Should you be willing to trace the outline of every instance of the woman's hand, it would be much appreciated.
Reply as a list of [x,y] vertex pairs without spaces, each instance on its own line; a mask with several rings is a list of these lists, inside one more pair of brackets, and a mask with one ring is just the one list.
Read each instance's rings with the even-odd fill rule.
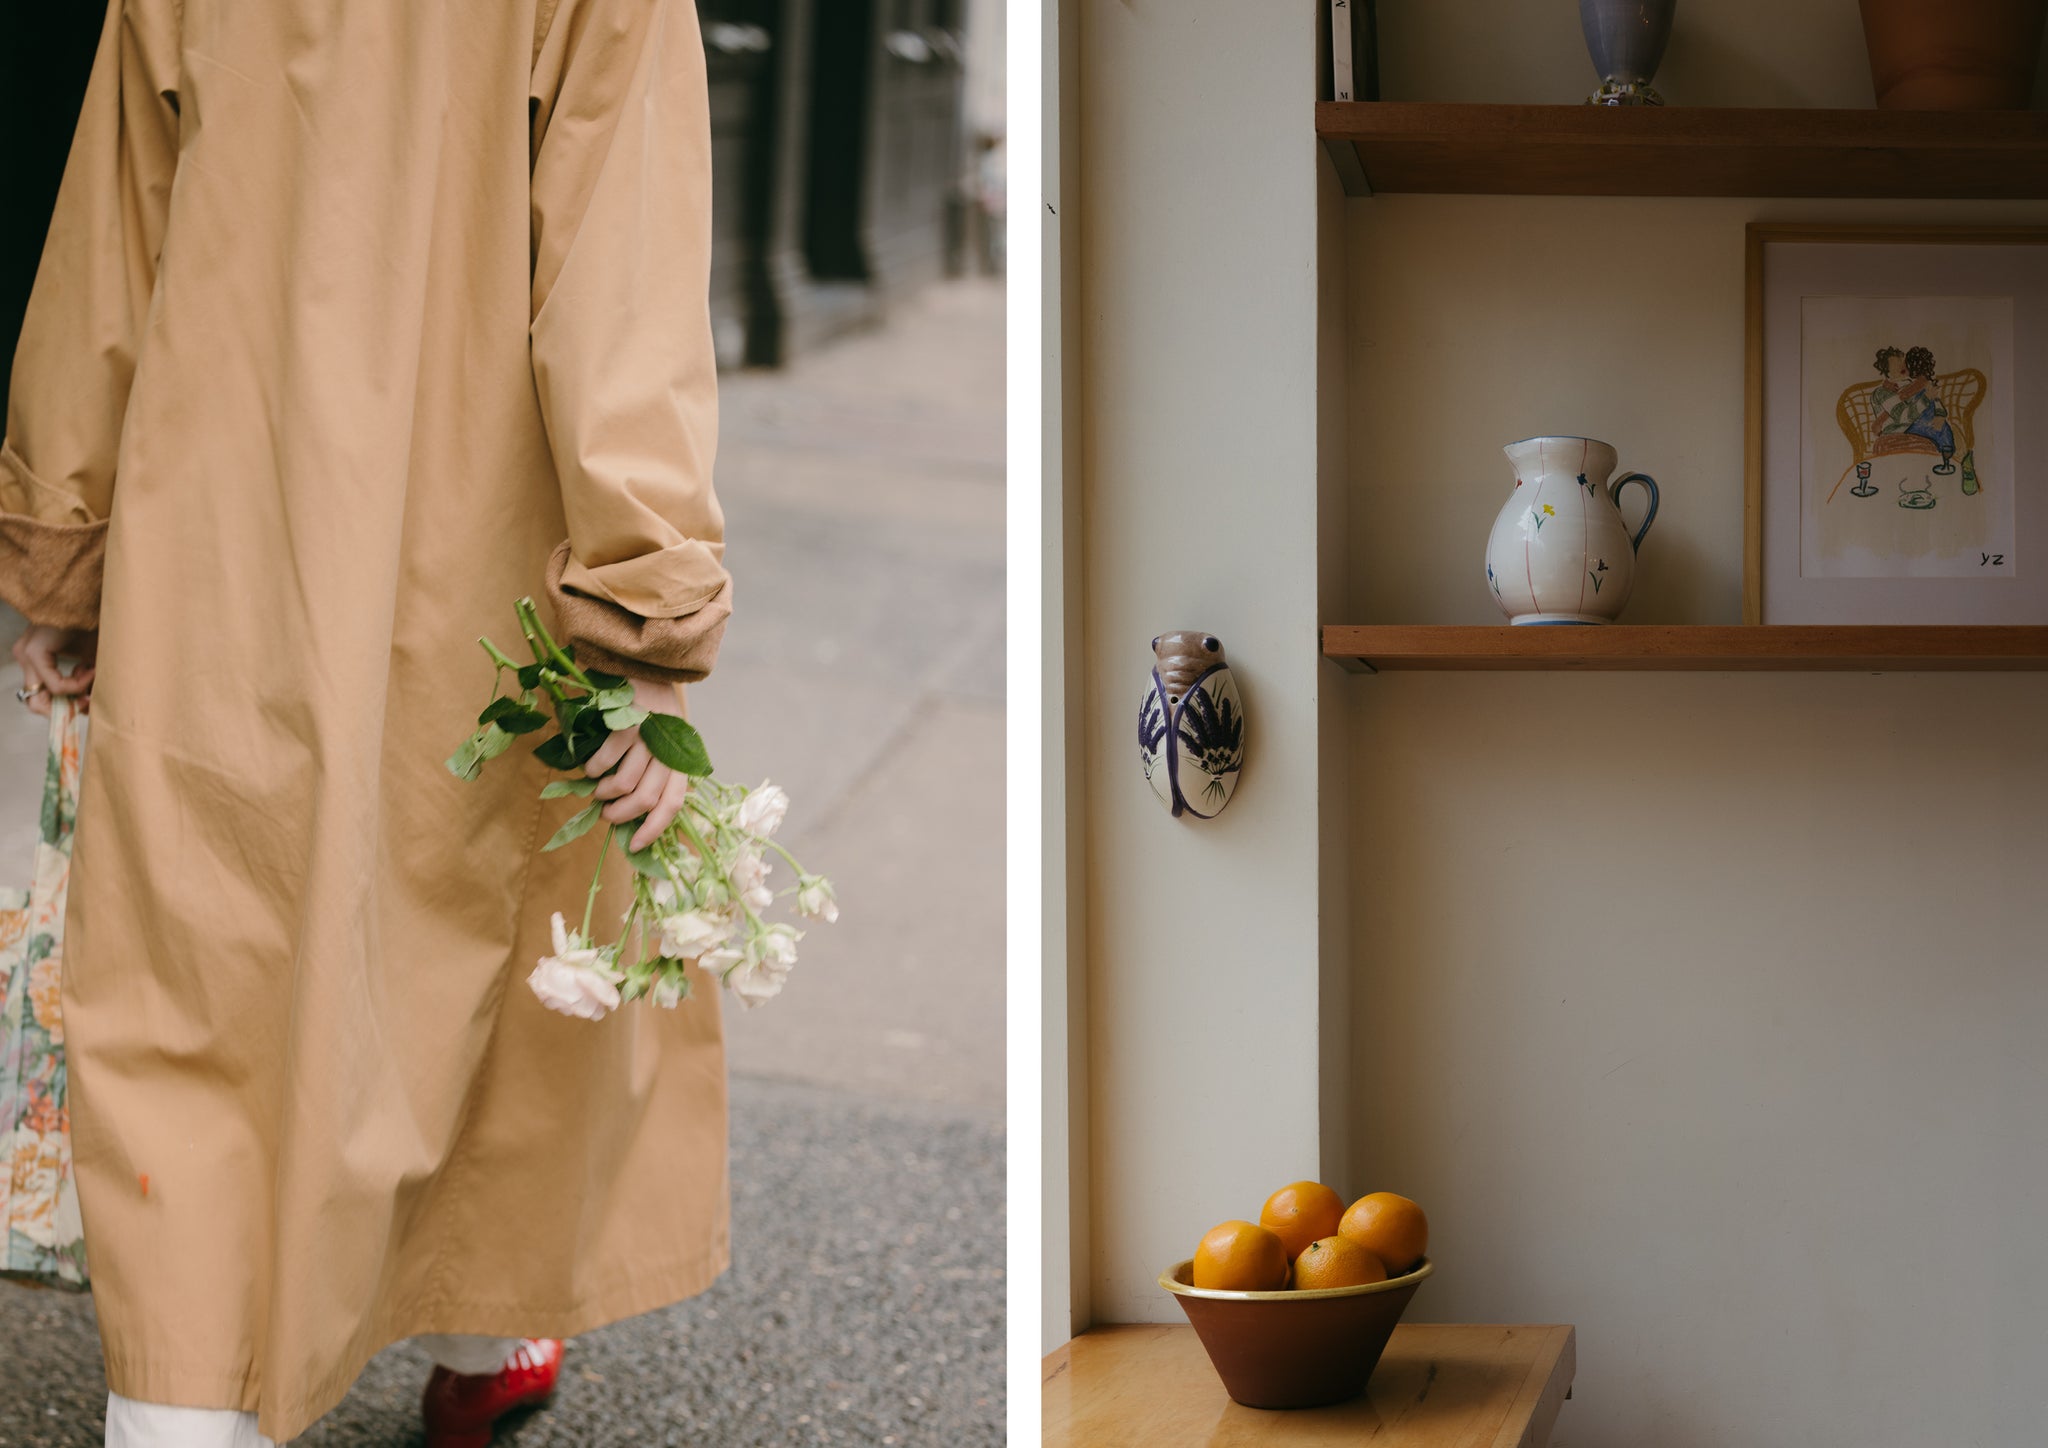
[[[613,732],[585,765],[586,775],[601,778],[593,797],[608,802],[599,817],[608,824],[620,824],[645,815],[645,820],[629,842],[634,851],[646,848],[668,827],[682,807],[690,778],[655,759],[635,728]],[[633,679],[635,706],[650,713],[681,715],[679,689],[672,684]]]
[[[89,695],[95,672],[98,631],[72,630],[32,624],[13,644],[12,654],[23,673],[23,690],[30,694],[24,702],[33,713],[49,716],[53,695],[87,696],[81,704],[81,712],[90,712]],[[67,676],[59,669],[59,658],[77,659],[77,668]]]

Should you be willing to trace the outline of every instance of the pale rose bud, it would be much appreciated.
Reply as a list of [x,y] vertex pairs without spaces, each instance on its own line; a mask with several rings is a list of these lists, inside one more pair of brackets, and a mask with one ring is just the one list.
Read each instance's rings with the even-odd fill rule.
[[599,1020],[622,1003],[619,991],[610,979],[595,968],[556,956],[542,957],[528,979],[528,984],[544,1006],[559,1013],[586,1020]]
[[785,924],[777,924],[769,928],[760,938],[760,952],[764,958],[773,962],[786,969],[794,964],[797,958],[796,943],[802,937],[800,932]]
[[721,976],[743,961],[744,957],[743,952],[736,948],[725,946],[708,952],[698,958],[698,964],[701,968]]
[[688,979],[680,970],[659,972],[653,979],[648,997],[655,1005],[665,1009],[675,1009],[688,994]]
[[580,935],[569,931],[560,912],[550,919],[555,954],[542,957],[527,982],[546,1008],[581,1019],[598,1020],[620,1005],[621,998],[617,988],[618,975],[612,971],[603,951],[588,947]]
[[694,884],[698,878],[702,867],[701,859],[694,850],[687,848],[680,852],[680,857],[674,865],[675,872],[685,883]]
[[840,916],[835,893],[829,881],[823,876],[807,876],[801,883],[796,900],[798,914],[830,923],[835,923]]
[[733,931],[730,922],[700,910],[666,915],[659,922],[659,954],[674,959],[692,959],[728,939]]
[[758,851],[748,850],[742,852],[734,862],[728,873],[733,888],[743,896],[765,885],[771,866]]
[[775,925],[749,941],[744,956],[726,978],[727,987],[746,1009],[753,1009],[780,993],[796,960],[796,942],[801,935],[786,925]]
[[749,793],[739,807],[735,822],[740,829],[761,836],[772,836],[784,820],[790,803],[788,795],[779,787],[764,781],[759,788]]

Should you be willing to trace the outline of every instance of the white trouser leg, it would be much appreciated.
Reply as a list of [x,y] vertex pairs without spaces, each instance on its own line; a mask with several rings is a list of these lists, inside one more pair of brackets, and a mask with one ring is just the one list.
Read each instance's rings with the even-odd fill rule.
[[413,1339],[437,1365],[465,1375],[495,1375],[520,1346],[523,1339],[457,1335],[421,1335]]
[[109,1393],[105,1442],[108,1448],[276,1448],[272,1441],[258,1432],[256,1414],[238,1411],[145,1403]]

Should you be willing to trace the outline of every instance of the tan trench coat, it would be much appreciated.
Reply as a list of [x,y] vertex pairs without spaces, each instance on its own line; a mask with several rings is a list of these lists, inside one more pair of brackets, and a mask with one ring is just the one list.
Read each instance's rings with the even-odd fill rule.
[[[674,1013],[635,1007],[597,1026],[546,1013],[523,984],[558,908],[576,916],[601,835],[539,856],[565,805],[536,799],[547,772],[523,748],[464,785],[442,766],[486,698],[480,632],[516,643],[511,602],[544,587],[581,657],[680,682],[703,676],[730,605],[711,471],[717,402],[707,313],[709,148],[703,57],[690,0],[114,0],[17,359],[0,480],[0,592],[35,622],[102,628],[70,908],[64,995],[80,1192],[111,1388],[133,1399],[257,1410],[265,1434],[287,1440],[334,1404],[377,1348],[409,1334],[567,1335],[700,1292],[728,1262],[724,1080],[718,1004],[707,988]],[[598,905],[611,922],[627,901],[620,872]]]

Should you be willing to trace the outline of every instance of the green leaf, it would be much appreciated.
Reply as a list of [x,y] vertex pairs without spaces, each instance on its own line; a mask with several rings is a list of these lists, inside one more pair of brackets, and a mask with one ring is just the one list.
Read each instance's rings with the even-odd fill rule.
[[592,702],[601,709],[606,710],[635,706],[635,691],[629,686],[602,690],[592,695]]
[[630,841],[645,819],[644,815],[638,819],[613,826],[616,843],[632,866],[637,872],[652,879],[663,880],[668,879],[668,873],[658,856],[655,845],[651,845],[645,850],[635,851],[630,848]]
[[504,717],[508,714],[520,712],[524,707],[517,698],[510,696],[500,696],[493,699],[480,714],[477,721],[480,726],[489,724]]
[[612,690],[629,686],[629,681],[621,676],[587,669],[586,674],[596,688],[600,690]]
[[543,852],[552,851],[570,843],[586,833],[597,821],[603,803],[594,801],[563,824],[542,848]]
[[640,724],[649,716],[649,712],[630,706],[607,708],[602,715],[603,722],[611,730],[616,731],[632,728]]
[[571,757],[567,737],[558,733],[541,742],[535,749],[535,757],[552,768],[566,771],[577,767]]
[[548,783],[543,789],[540,796],[543,800],[569,796],[588,796],[597,788],[599,781],[594,779],[583,778],[554,780]]
[[500,728],[513,735],[530,733],[545,727],[549,720],[546,714],[537,710],[524,709],[506,714],[495,721]]
[[538,661],[518,667],[516,671],[518,681],[523,689],[532,690],[539,685],[544,665]]
[[504,753],[513,741],[512,736],[493,721],[478,730],[446,761],[448,769],[459,778],[472,781],[478,776],[483,763]]
[[601,717],[595,714],[585,714],[570,734],[571,747],[570,756],[574,766],[581,767],[597,752],[611,732],[603,723]]
[[639,726],[640,736],[656,759],[674,769],[694,777],[703,777],[712,774],[712,766],[702,739],[697,730],[681,717],[663,713],[651,713]]

